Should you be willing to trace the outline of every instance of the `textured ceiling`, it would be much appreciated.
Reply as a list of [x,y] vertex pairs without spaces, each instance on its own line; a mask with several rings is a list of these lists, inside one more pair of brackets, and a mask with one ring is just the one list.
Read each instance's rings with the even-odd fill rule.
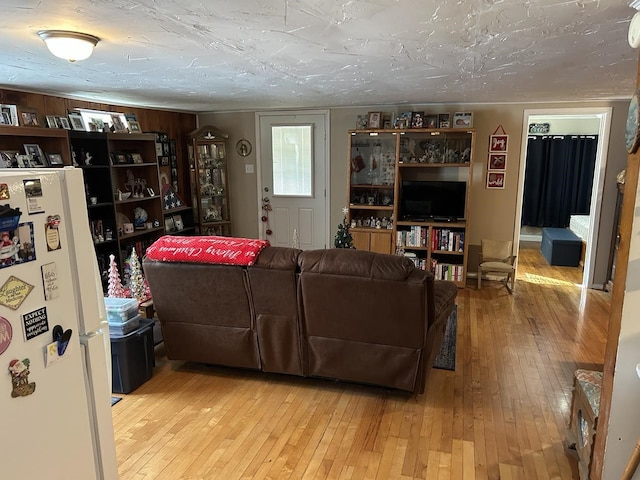
[[[627,43],[628,23],[635,12],[626,0],[305,0],[0,0],[0,86],[116,103],[192,111],[203,111],[441,103],[572,101],[599,99],[630,98],[635,88],[638,54]],[[72,64],[53,57],[35,32],[44,29],[68,29],[94,34],[102,39],[90,59]]]

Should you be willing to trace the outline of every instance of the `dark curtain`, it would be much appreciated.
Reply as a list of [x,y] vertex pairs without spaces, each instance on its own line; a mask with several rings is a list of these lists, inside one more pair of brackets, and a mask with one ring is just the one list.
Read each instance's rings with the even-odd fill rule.
[[568,226],[571,214],[589,214],[598,136],[567,136],[530,136],[528,141],[522,215],[522,225],[541,227],[557,227],[564,228]]

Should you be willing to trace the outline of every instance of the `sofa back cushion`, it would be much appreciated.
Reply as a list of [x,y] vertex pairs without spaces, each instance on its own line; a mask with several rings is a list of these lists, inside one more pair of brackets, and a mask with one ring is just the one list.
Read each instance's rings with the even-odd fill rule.
[[143,264],[150,287],[156,311],[161,324],[168,357],[177,360],[188,360],[251,368],[260,368],[260,363],[253,311],[250,299],[246,269],[236,266],[153,261],[145,257]]
[[339,338],[361,342],[421,348],[427,327],[427,283],[432,275],[415,268],[410,260],[402,257],[345,249],[304,251],[300,256],[300,298],[306,335]]
[[262,369],[269,372],[302,375],[303,369],[297,298],[297,260],[301,250],[279,247],[267,247],[262,251],[255,264],[247,269],[250,291],[256,318],[256,325]]

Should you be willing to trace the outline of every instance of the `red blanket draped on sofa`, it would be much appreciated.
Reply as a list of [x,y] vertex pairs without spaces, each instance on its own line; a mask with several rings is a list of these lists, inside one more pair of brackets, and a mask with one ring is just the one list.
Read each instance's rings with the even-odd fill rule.
[[154,260],[173,262],[205,263],[252,266],[258,255],[265,247],[270,245],[268,240],[215,236],[173,236],[167,235],[160,238],[146,249],[146,256]]

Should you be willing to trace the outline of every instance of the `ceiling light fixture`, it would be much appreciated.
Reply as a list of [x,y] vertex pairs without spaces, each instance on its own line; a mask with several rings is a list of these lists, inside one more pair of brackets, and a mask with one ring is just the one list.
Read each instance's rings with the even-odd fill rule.
[[86,59],[92,54],[94,48],[100,39],[92,35],[77,32],[57,30],[44,30],[37,33],[45,43],[52,54],[60,58],[73,62]]

